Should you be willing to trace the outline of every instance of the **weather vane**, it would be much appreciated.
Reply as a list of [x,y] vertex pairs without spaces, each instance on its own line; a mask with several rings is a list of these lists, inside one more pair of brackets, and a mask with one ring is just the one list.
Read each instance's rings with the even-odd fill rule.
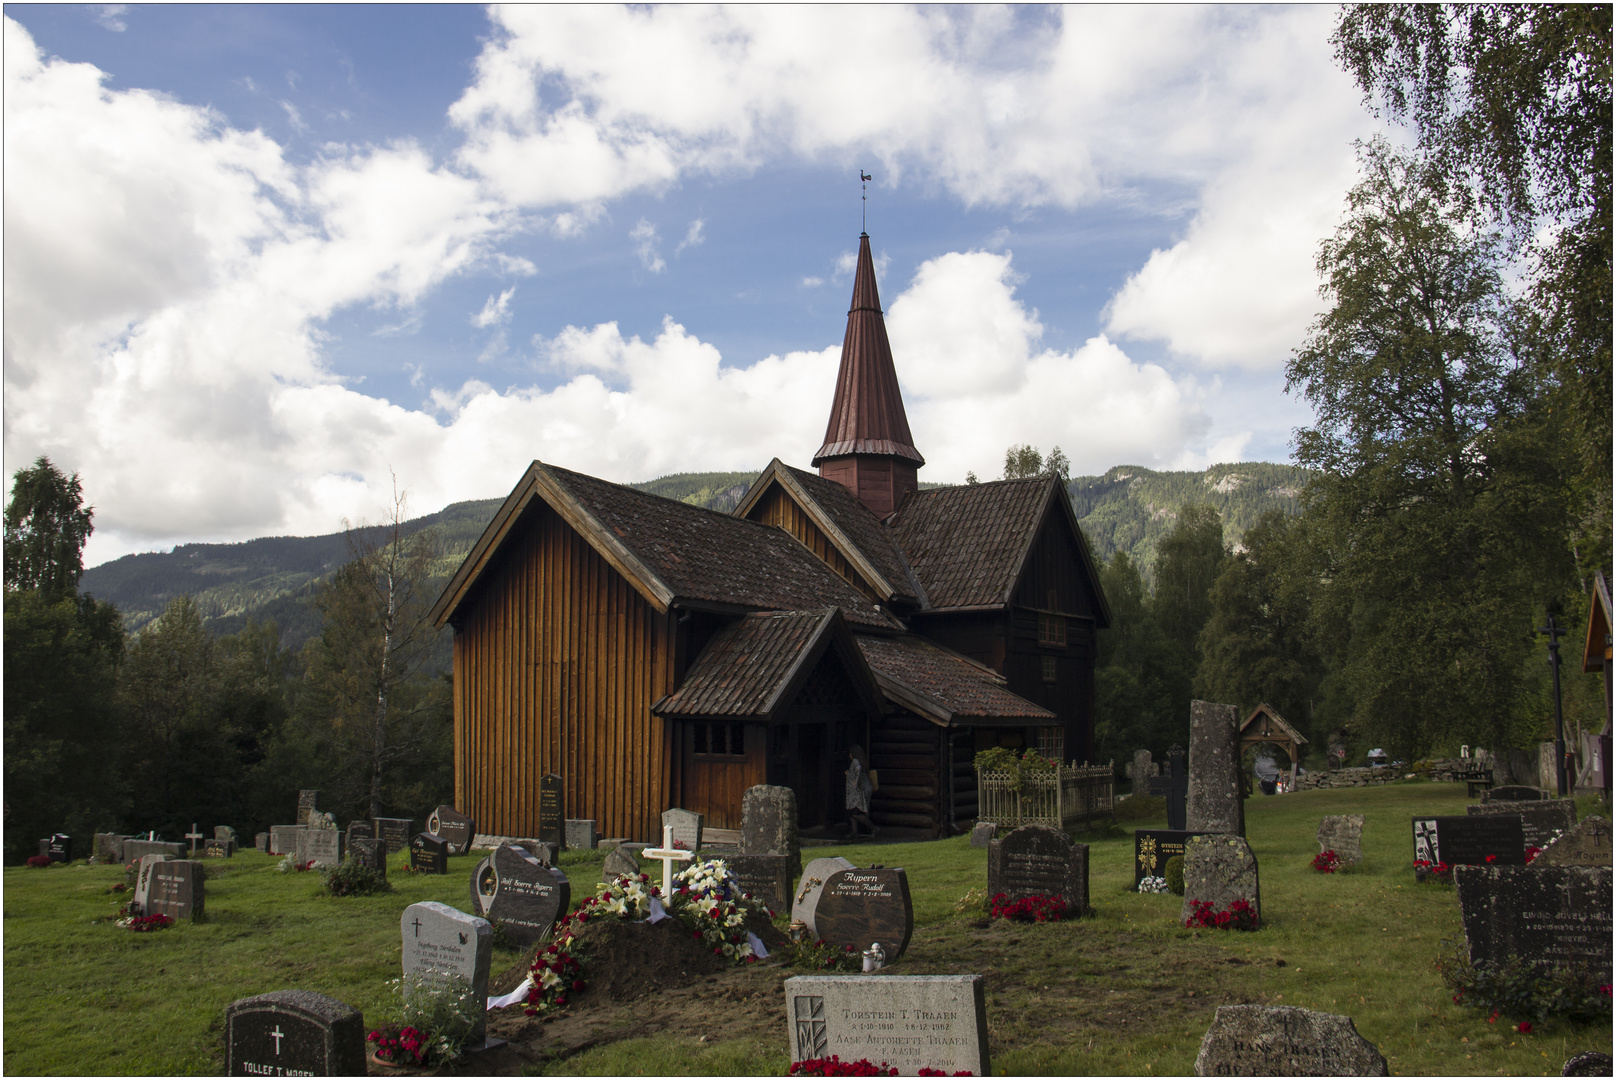
[[861,168],[860,172],[861,182],[861,232],[867,233],[867,182],[872,179],[871,175],[863,172]]

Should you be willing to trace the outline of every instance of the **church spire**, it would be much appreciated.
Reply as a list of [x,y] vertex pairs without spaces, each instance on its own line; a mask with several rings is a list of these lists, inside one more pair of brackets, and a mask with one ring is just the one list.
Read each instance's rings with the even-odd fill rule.
[[836,388],[824,443],[812,460],[822,476],[843,484],[875,514],[883,517],[895,510],[905,494],[917,488],[917,469],[926,462],[914,446],[903,405],[879,299],[868,235],[861,234],[855,281]]

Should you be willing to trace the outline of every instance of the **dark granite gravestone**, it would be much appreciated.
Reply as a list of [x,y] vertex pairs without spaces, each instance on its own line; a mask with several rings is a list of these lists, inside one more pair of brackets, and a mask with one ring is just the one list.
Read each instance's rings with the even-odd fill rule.
[[804,869],[792,900],[791,917],[793,922],[803,922],[812,938],[819,938],[814,921],[814,913],[826,882],[833,875],[842,870],[855,869],[855,865],[846,859],[839,857],[813,859]]
[[387,854],[384,841],[371,837],[355,837],[350,843],[348,857],[356,863],[379,874],[385,879],[387,873]]
[[673,830],[672,839],[674,846],[694,852],[700,849],[704,819],[704,815],[680,808],[673,808],[662,813],[661,820],[665,830],[671,826]]
[[725,856],[724,862],[737,878],[742,891],[764,902],[773,913],[788,911],[799,867],[797,857],[785,854],[741,854]]
[[562,776],[550,772],[539,779],[539,820],[538,839],[550,844],[558,851],[564,844],[565,803]]
[[603,862],[601,878],[601,882],[614,883],[622,876],[637,877],[642,872],[635,857],[621,846],[607,853]]
[[934,1069],[936,1075],[992,1075],[983,983],[981,975],[905,976],[823,975],[798,975],[784,981],[788,1041],[794,1062],[835,1056],[845,1063],[863,1061],[886,1063],[903,1076]]
[[1190,703],[1191,738],[1185,827],[1190,831],[1245,835],[1241,790],[1238,711],[1235,706],[1195,700]]
[[297,840],[298,834],[306,829],[307,825],[273,825],[270,831],[269,853],[273,855],[295,855],[297,848]]
[[335,999],[305,990],[282,990],[235,1001],[226,1008],[226,1074],[233,1076],[362,1076],[366,1074],[366,1032],[362,1013]]
[[798,805],[795,791],[789,787],[774,785],[755,785],[743,793],[740,850],[745,855],[789,856],[793,861],[791,874],[793,881],[800,868],[800,849]]
[[413,819],[377,817],[372,819],[375,829],[375,835],[384,841],[389,855],[408,849],[413,829]]
[[299,791],[297,811],[294,820],[295,824],[304,825],[309,824],[309,815],[316,809],[319,794],[318,790],[307,789]]
[[1565,966],[1585,966],[1599,983],[1612,981],[1612,873],[1601,867],[1524,867],[1494,866],[1457,866],[1454,875],[1471,964],[1502,965],[1513,956],[1541,969]]
[[1548,792],[1535,787],[1519,785],[1506,785],[1487,790],[1481,793],[1480,800],[1483,804],[1495,801],[1538,801],[1552,798]]
[[195,860],[166,859],[151,864],[146,900],[142,905],[142,913],[147,915],[164,914],[177,921],[197,918],[203,914],[205,906],[205,879],[202,862]]
[[1495,865],[1525,866],[1525,846],[1522,819],[1514,814],[1472,816],[1442,816],[1412,819],[1415,862],[1446,863],[1451,867],[1461,865],[1488,865],[1488,856],[1493,856]]
[[1220,1006],[1201,1044],[1195,1065],[1196,1076],[1389,1076],[1386,1060],[1370,1042],[1362,1037],[1349,1017],[1300,1008],[1253,1005]]
[[270,852],[270,845],[271,835],[267,832],[255,833],[255,847],[259,852],[267,854]]
[[882,947],[887,964],[895,963],[906,949],[913,930],[913,907],[905,871],[901,868],[856,868],[837,871],[826,880],[817,902],[811,923],[819,939],[835,947],[854,946],[859,953],[878,941]]
[[204,845],[204,856],[208,858],[231,858],[235,853],[235,842],[231,839],[224,839],[214,838],[206,841]]
[[571,892],[569,879],[561,871],[537,859],[516,844],[502,843],[493,854],[479,863],[472,873],[470,891],[473,910],[488,920],[503,925],[508,935],[525,946],[534,944],[544,937],[570,905]]
[[342,834],[334,829],[316,828],[310,827],[298,833],[296,839],[295,860],[300,864],[309,863],[318,868],[336,866],[340,864],[342,856],[341,839]]
[[595,819],[564,819],[564,837],[567,849],[575,850],[594,850],[598,839]]
[[1213,914],[1227,911],[1236,900],[1247,900],[1256,913],[1259,927],[1261,923],[1260,885],[1257,861],[1247,841],[1242,837],[1230,834],[1210,834],[1193,837],[1186,843],[1184,861],[1185,892],[1180,918],[1186,922],[1192,917],[1197,903],[1210,903]]
[[1586,818],[1546,847],[1530,864],[1536,869],[1554,866],[1612,866],[1612,824],[1604,818],[1594,815]]
[[355,840],[365,838],[375,838],[376,834],[373,823],[367,820],[356,820],[349,823],[344,831],[345,848],[351,851]]
[[1191,837],[1206,834],[1177,830],[1136,830],[1134,869],[1135,875],[1135,891],[1145,877],[1165,877],[1165,865],[1170,858],[1184,855],[1186,842]]
[[1466,807],[1468,816],[1480,816],[1498,814],[1518,814],[1522,820],[1523,841],[1527,847],[1545,848],[1558,834],[1566,832],[1575,826],[1577,818],[1574,799],[1549,799],[1526,801],[1492,801]]
[[983,821],[979,821],[973,827],[970,836],[970,843],[971,847],[987,848],[992,840],[996,837],[998,827],[996,823]]
[[45,846],[42,853],[47,855],[51,861],[65,863],[71,861],[72,839],[68,834],[56,833],[47,840],[43,842]]
[[1168,782],[1165,794],[1167,805],[1168,829],[1174,831],[1186,831],[1188,780],[1184,749],[1175,743],[1168,751]]
[[1012,903],[1033,895],[1061,896],[1070,914],[1078,915],[1088,911],[1089,845],[1075,843],[1062,830],[1035,823],[1014,829],[1003,838],[990,841],[987,864],[987,889],[989,898],[1004,894]]
[[[486,1001],[492,949],[492,926],[486,919],[466,914],[440,902],[430,901],[409,905],[401,915],[402,970],[405,975],[443,975],[465,979],[470,984],[474,1001]],[[478,1023],[472,1034],[473,1041],[482,1042],[485,1030],[486,1010],[477,1009]]]
[[452,805],[440,805],[428,817],[425,831],[440,837],[449,844],[450,854],[461,855],[468,852],[475,833],[475,823],[473,819],[459,813]]
[[1608,1077],[1612,1076],[1613,1059],[1610,1054],[1597,1051],[1591,1051],[1573,1056],[1567,1060],[1562,1069],[1561,1076],[1570,1077]]
[[448,870],[449,846],[442,838],[426,833],[419,833],[410,840],[410,855],[411,865],[416,871],[431,874],[446,874]]
[[1323,817],[1317,832],[1317,841],[1320,847],[1320,852],[1333,851],[1343,865],[1356,864],[1362,861],[1361,837],[1365,817],[1361,814],[1329,815]]

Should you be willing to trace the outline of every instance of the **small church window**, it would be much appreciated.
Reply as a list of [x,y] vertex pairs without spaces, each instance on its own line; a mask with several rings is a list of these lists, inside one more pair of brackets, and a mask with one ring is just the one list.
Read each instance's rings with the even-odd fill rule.
[[1047,683],[1054,683],[1057,679],[1057,660],[1056,656],[1046,655],[1041,657],[1042,663],[1042,680]]
[[740,723],[699,723],[694,725],[694,740],[693,751],[696,755],[709,756],[744,757],[744,725]]
[[1066,626],[1065,619],[1059,615],[1040,613],[1039,618],[1039,644],[1061,647],[1066,646]]

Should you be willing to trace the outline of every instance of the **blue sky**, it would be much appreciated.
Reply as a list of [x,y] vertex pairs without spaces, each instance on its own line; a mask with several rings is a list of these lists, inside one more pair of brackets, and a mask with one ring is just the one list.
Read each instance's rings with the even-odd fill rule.
[[1232,460],[1284,460],[1306,405],[1283,392],[1283,364],[1319,307],[1312,261],[1355,175],[1351,142],[1378,130],[1328,49],[1334,10],[1317,7],[642,9],[404,5],[6,6],[5,460],[8,473],[43,453],[80,475],[97,515],[89,563],[180,542],[326,532],[385,512],[396,479],[414,514],[506,492],[532,457],[626,482],[677,471],[758,468],[774,455],[804,467],[823,435],[860,224],[859,169],[869,172],[869,226],[899,372],[928,480],[994,475],[1010,442],[1062,447],[1082,474],[1125,463],[1179,469]]

